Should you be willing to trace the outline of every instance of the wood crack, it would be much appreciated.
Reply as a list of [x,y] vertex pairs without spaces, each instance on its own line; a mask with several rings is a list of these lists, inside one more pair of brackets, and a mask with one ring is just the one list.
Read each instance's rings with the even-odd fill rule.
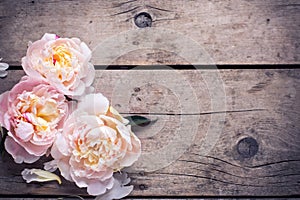
[[120,114],[129,115],[166,115],[177,116],[194,115],[202,115],[219,114],[233,113],[248,112],[266,111],[269,109],[246,109],[244,110],[237,110],[219,111],[206,112],[196,113],[149,113],[151,112],[147,113],[129,112],[120,112]]
[[128,1],[119,3],[114,6],[113,7],[113,8],[118,7],[120,7],[126,4],[133,3],[131,2],[135,2],[138,0],[130,0]]
[[287,163],[296,162],[300,162],[300,160],[294,159],[286,160],[271,162],[259,165],[249,166],[250,165],[246,166],[241,166],[233,164],[227,161],[223,160],[222,159],[211,156],[203,156],[199,154],[195,153],[190,153],[201,157],[203,157],[210,158],[216,160],[217,160],[230,165],[236,167],[244,169],[253,169],[269,166],[278,164]]
[[[235,177],[239,178],[256,179],[272,178],[283,177],[296,176],[300,176],[300,173],[296,173],[282,174],[275,174],[263,176],[241,176],[227,172],[223,170],[220,170],[216,168],[209,168],[209,170],[217,171],[218,172]],[[179,161],[191,163],[206,165],[206,166],[209,164],[196,161],[186,160],[177,160]],[[198,171],[206,172],[210,172],[211,171],[196,168],[192,168]],[[208,165],[216,166],[221,167],[215,164],[210,164]]]
[[168,12],[174,12],[174,11],[160,8],[148,5],[145,5],[146,7],[158,10]]
[[249,168],[258,168],[274,165],[284,163],[299,162],[300,162],[300,160],[296,160],[296,159],[294,160],[285,160],[273,162],[263,164],[259,165],[251,166],[246,166]]
[[125,11],[119,12],[115,14],[110,15],[110,16],[114,16],[123,14],[128,13],[137,9],[141,7],[142,6],[137,6],[133,8]]
[[[260,188],[269,187],[267,184],[263,185],[249,184],[245,183],[245,184],[236,183],[228,181],[225,181],[214,178],[203,176],[201,176],[193,174],[189,174],[173,173],[166,173],[162,172],[164,173],[154,173],[157,174],[167,175],[176,176],[181,176],[197,178],[209,180],[219,182],[226,184],[234,185],[238,186],[251,187],[256,187]],[[271,187],[291,187],[300,186],[297,184],[287,184],[288,182],[276,182],[272,183],[267,183],[273,186]],[[285,184],[283,185],[275,185],[277,184]]]

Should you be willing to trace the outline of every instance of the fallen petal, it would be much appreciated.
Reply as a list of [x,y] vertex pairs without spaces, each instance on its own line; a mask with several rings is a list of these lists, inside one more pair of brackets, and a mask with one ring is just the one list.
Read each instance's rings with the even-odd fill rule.
[[9,68],[9,65],[6,63],[0,63],[0,70],[5,70]]
[[42,182],[52,181],[56,180],[59,184],[61,184],[61,180],[60,177],[55,174],[52,173],[44,170],[38,169],[24,169],[21,174],[22,174],[23,179],[26,180],[27,183],[29,183],[33,181]]
[[7,76],[8,72],[6,71],[4,71],[0,70],[0,78],[3,78]]

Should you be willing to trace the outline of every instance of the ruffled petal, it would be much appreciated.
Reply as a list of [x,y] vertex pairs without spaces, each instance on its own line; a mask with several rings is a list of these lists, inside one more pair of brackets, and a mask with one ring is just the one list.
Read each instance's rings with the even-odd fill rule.
[[121,166],[123,167],[127,167],[132,165],[135,161],[137,161],[141,154],[141,143],[139,139],[131,132],[131,148],[127,150],[126,155],[119,161]]
[[[1,112],[0,117],[0,125],[3,126],[4,126],[4,113],[6,113],[8,109],[8,101],[9,91],[5,92],[0,95],[0,114]],[[6,128],[8,128],[7,126]]]
[[16,136],[20,138],[22,141],[26,142],[30,140],[34,132],[34,128],[33,128],[32,124],[22,121],[21,120],[15,129],[15,132]]
[[88,63],[88,67],[86,77],[83,78],[83,80],[86,86],[90,86],[93,82],[95,77],[95,70],[94,66],[90,63]]
[[133,186],[124,186],[126,185],[130,182],[130,178],[128,178],[126,173],[124,172],[120,173],[115,173],[114,178],[114,182],[113,187],[104,194],[100,195],[95,198],[95,200],[107,200],[120,199],[130,194],[133,189]]
[[130,130],[123,124],[118,124],[120,125],[116,125],[118,126],[116,127],[119,133],[121,134],[122,138],[123,138],[125,139],[127,143],[131,145],[131,141]]
[[62,155],[66,156],[69,155],[69,151],[68,144],[63,135],[59,134],[57,134],[55,142],[55,144],[54,144],[59,151],[60,151]]
[[95,196],[100,195],[106,192],[107,189],[111,189],[113,187],[114,181],[113,177],[111,177],[111,178],[103,182],[99,181],[93,181],[89,182],[88,186],[87,187],[87,191],[89,195],[91,195]]
[[36,161],[41,157],[39,156],[35,156],[30,154],[23,148],[10,137],[7,137],[5,141],[5,148],[7,152],[11,154],[14,159],[15,162],[17,163],[21,163],[23,162],[28,163],[32,163]]
[[69,161],[68,158],[64,158],[64,159],[59,160],[57,166],[58,164],[59,171],[60,169],[61,174],[66,180],[70,181],[74,181],[71,176],[70,171],[71,171],[70,167],[71,168],[69,163],[67,162]]

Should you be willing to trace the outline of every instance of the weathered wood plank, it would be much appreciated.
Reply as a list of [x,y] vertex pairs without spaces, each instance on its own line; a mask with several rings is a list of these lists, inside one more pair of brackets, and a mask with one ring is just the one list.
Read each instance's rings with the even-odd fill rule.
[[[300,112],[300,69],[288,69],[286,70],[159,70],[98,71],[94,84],[97,91],[104,93],[118,110],[126,115],[134,113],[142,113],[151,118],[158,118],[157,122],[149,127],[142,130],[136,130],[136,134],[142,139],[143,155],[137,164],[128,169],[134,186],[133,196],[235,196],[256,195],[260,196],[269,195],[299,195],[300,187],[300,126],[299,122]],[[0,162],[0,193],[7,195],[43,194],[54,195],[63,195],[74,194],[86,196],[85,190],[76,188],[73,184],[66,181],[60,186],[56,183],[34,184],[25,184],[20,175],[23,165],[14,164],[8,154]],[[8,78],[0,80],[0,92],[11,88],[24,73],[20,71],[9,71]],[[219,83],[227,95],[220,97],[218,93],[224,94],[218,87]],[[220,77],[221,82],[209,80],[210,76],[215,78]],[[224,111],[219,104],[225,103]],[[215,97],[219,97],[217,102],[213,102]],[[32,166],[41,166],[40,162]]]
[[[28,41],[34,41],[40,38],[46,32],[52,32],[64,37],[79,37],[93,49],[98,45],[105,42],[120,33],[138,29],[134,23],[134,16],[143,11],[148,12],[153,18],[151,31],[154,28],[162,28],[173,31],[181,37],[191,39],[196,47],[203,47],[208,53],[215,64],[299,64],[300,58],[300,50],[299,46],[300,36],[300,6],[297,0],[274,0],[261,1],[257,0],[251,1],[226,0],[202,1],[169,0],[165,1],[150,0],[118,1],[91,0],[85,1],[27,0],[17,1],[1,0],[0,5],[0,56],[11,65],[20,65],[21,57],[25,55]],[[106,60],[100,57],[94,57],[94,65],[106,65],[113,61],[117,64],[130,64],[134,65],[158,63],[163,64],[189,64],[190,60],[178,56],[183,46],[190,47],[185,44],[174,46],[171,52],[154,47],[163,47],[161,43],[169,39],[165,37],[152,41],[152,48],[143,49],[143,45],[138,42],[149,39],[147,35],[121,42],[121,48],[132,46],[136,48],[121,53],[116,60]]]

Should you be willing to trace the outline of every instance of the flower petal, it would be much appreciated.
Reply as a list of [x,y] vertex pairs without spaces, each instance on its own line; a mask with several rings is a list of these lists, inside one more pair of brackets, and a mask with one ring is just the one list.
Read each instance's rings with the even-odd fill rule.
[[32,163],[36,161],[41,157],[29,154],[26,150],[17,143],[10,137],[7,137],[5,140],[5,147],[6,151],[12,155],[16,163],[21,163],[23,162],[28,163]]
[[67,162],[70,160],[66,159],[61,159],[58,163],[58,167],[60,171],[62,176],[67,180],[69,181],[73,181],[73,180],[70,174],[70,169],[71,171],[70,167],[71,167],[69,163]]
[[53,172],[57,170],[58,166],[58,160],[54,160],[44,163],[44,168],[46,171]]
[[121,122],[126,125],[129,123],[129,120],[124,118],[120,115],[118,111],[111,106],[109,108],[109,112],[106,114],[109,116],[115,118]]
[[55,174],[44,170],[38,169],[24,169],[21,174],[22,174],[23,179],[26,180],[27,183],[29,183],[33,181],[41,182],[54,181],[56,180],[59,184],[61,184],[61,180],[60,177]]
[[105,97],[100,93],[95,93],[97,94],[89,94],[84,97],[78,104],[78,109],[83,110],[88,113],[90,114],[97,115],[102,114],[106,114],[107,111],[109,107],[109,102],[107,98]]
[[[6,113],[8,109],[8,101],[9,91],[2,93],[0,96],[0,122],[1,125],[4,126],[4,113]],[[7,129],[10,127],[6,127]]]
[[111,189],[113,187],[114,181],[113,177],[109,178],[111,179],[107,179],[107,180],[103,182],[99,181],[93,181],[89,182],[88,186],[87,187],[87,191],[89,195],[95,195],[93,196],[100,195],[106,192],[107,189]]
[[119,161],[121,166],[123,167],[127,167],[132,165],[135,161],[137,161],[141,154],[141,143],[139,139],[131,132],[131,148],[129,149],[128,150],[125,156]]
[[57,134],[55,142],[55,144],[54,144],[61,153],[61,154],[65,156],[69,154],[68,149],[68,145],[66,140],[65,139],[61,134]]
[[6,70],[10,67],[9,66],[7,63],[0,63],[0,70]]
[[90,86],[93,82],[95,77],[95,70],[94,66],[90,63],[88,63],[88,71],[87,76],[83,78],[84,81],[86,86]]
[[117,129],[120,134],[121,134],[122,138],[124,138],[128,144],[131,144],[131,140],[130,133],[128,127],[127,128],[124,124],[120,124],[116,126]]
[[95,200],[105,200],[120,199],[130,194],[130,193],[133,189],[133,186],[124,186],[130,182],[130,178],[128,178],[126,173],[124,172],[121,173],[115,173],[114,178],[114,182],[113,187],[104,194],[96,197]]
[[9,74],[7,73],[9,72],[0,70],[0,78],[3,78],[7,76]]
[[22,121],[21,120],[15,129],[15,132],[16,136],[20,138],[22,141],[26,142],[30,140],[32,136],[33,132],[34,134],[34,129],[32,124]]

